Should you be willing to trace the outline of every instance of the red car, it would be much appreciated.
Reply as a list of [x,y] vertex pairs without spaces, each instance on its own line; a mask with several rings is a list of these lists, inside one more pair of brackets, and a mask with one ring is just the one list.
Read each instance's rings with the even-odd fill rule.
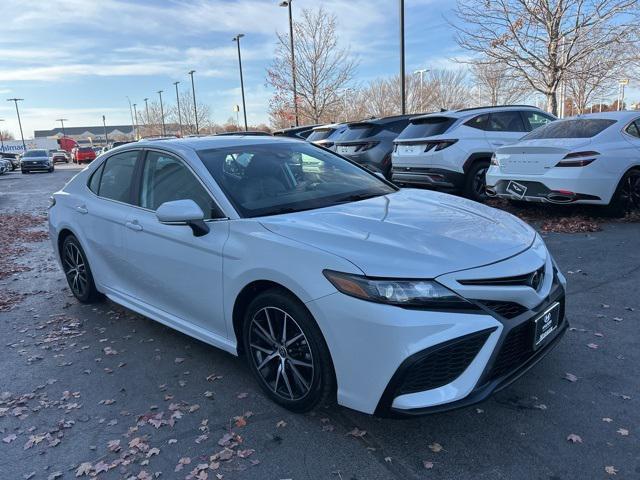
[[72,156],[73,162],[79,164],[83,162],[87,162],[88,163],[92,161],[97,157],[94,151],[91,147],[75,147],[72,151]]

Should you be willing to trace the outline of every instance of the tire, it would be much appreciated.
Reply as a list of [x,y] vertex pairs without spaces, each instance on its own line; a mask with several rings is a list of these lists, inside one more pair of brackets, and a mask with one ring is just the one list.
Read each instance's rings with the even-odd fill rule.
[[488,198],[485,190],[486,186],[486,172],[490,165],[490,160],[480,160],[473,163],[466,175],[464,187],[464,195],[470,199],[479,202],[483,202]]
[[30,172],[26,170],[21,170],[21,173],[23,174],[27,174]]
[[624,217],[626,214],[635,210],[640,210],[640,169],[631,169],[624,174],[617,187],[607,208],[607,212],[610,216],[617,217]]
[[100,300],[102,296],[96,288],[92,273],[86,255],[76,237],[72,235],[69,235],[64,239],[60,253],[63,269],[69,287],[76,299],[82,303],[94,303]]
[[50,167],[48,170],[48,173],[53,173],[54,171],[54,167]]
[[[320,403],[326,403],[335,393],[335,377],[329,351],[320,330],[312,316],[299,300],[287,292],[277,289],[272,289],[258,295],[247,307],[243,324],[243,344],[249,366],[259,384],[268,397],[280,406],[297,413],[307,412]],[[282,334],[282,325],[286,325],[284,340]]]

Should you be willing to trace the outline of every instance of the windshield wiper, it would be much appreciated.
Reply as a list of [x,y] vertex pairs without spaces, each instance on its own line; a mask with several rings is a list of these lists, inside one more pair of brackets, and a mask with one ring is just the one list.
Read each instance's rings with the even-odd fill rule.
[[344,197],[334,203],[335,204],[341,204],[359,201],[367,199],[384,195],[380,193],[363,193],[359,194],[355,194]]

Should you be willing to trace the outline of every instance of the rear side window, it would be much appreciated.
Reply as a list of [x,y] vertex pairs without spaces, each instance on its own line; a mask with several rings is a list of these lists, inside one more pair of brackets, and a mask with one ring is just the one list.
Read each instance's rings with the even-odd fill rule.
[[104,163],[102,163],[91,176],[88,185],[89,189],[95,194],[98,195],[101,176],[104,167]]
[[488,125],[489,119],[489,114],[483,114],[485,115],[480,115],[473,118],[467,121],[465,125],[470,127],[482,130],[486,130]]
[[496,132],[525,132],[524,124],[519,111],[505,111],[503,112],[497,112],[489,114],[489,121],[486,130]]
[[635,121],[628,126],[625,131],[630,135],[636,137],[636,138],[640,138],[640,121]]
[[420,118],[412,120],[400,134],[397,139],[425,138],[437,135],[444,134],[455,121],[457,119],[446,117],[428,117],[426,118]]
[[108,158],[102,170],[102,174],[100,178],[98,195],[102,197],[126,203],[131,203],[131,191],[133,175],[138,155],[138,151],[129,151],[114,155]]
[[523,140],[553,138],[590,138],[596,136],[607,128],[616,123],[616,120],[600,119],[588,118],[577,119],[565,120],[552,122],[531,132],[521,139]]
[[345,141],[356,140],[374,135],[377,130],[373,124],[359,124],[357,125],[349,126],[340,138],[340,141]]
[[553,121],[555,119],[539,112],[529,111],[524,111],[523,113],[525,120],[525,128],[527,128],[527,131],[532,131]]

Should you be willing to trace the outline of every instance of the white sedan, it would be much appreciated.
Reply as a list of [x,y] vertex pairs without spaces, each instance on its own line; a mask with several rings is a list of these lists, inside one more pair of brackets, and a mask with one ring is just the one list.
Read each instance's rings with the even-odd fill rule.
[[622,215],[631,209],[640,209],[640,111],[621,111],[582,115],[550,123],[528,134],[517,143],[497,150],[486,176],[487,192],[491,195],[517,200],[539,202],[608,205],[612,213]]
[[473,404],[512,382],[557,344],[568,325],[564,315],[565,281],[540,237],[528,225],[505,212],[442,193],[398,188],[342,157],[313,145],[285,138],[224,136],[130,143],[103,154],[52,197],[49,219],[52,244],[73,293],[80,302],[97,301],[102,295],[137,312],[233,354],[245,356],[257,380],[270,399],[294,411],[307,411],[325,399],[369,414],[418,414]]

